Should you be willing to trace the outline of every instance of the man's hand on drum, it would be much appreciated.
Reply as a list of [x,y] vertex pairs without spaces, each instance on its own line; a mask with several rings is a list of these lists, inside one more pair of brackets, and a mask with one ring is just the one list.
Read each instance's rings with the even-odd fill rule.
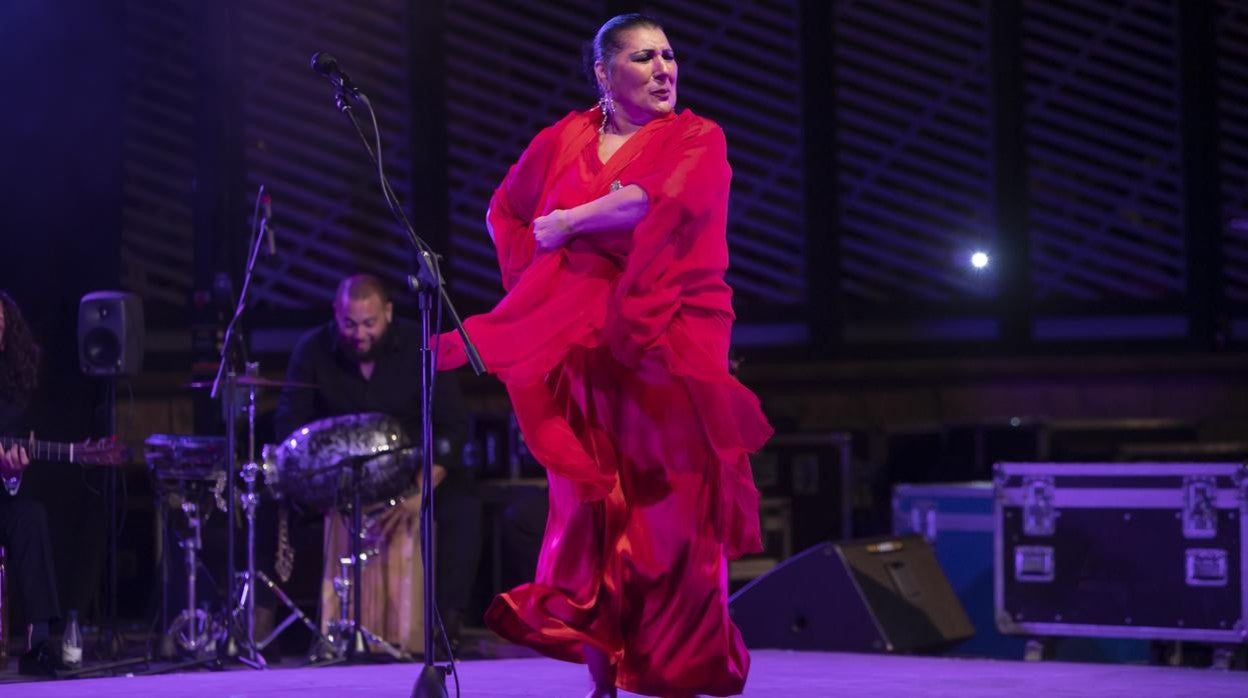
[[[12,478],[21,476],[29,462],[28,454],[25,448],[15,443],[8,450],[0,449],[0,478]],[[435,470],[435,482],[438,482]]]
[[[382,535],[387,538],[394,532],[401,528],[414,526],[418,521],[421,503],[419,495],[413,495],[404,499],[379,517],[378,522]],[[433,480],[435,489],[445,479],[447,472],[444,466],[433,464]],[[419,484],[423,473],[417,473],[417,484]]]

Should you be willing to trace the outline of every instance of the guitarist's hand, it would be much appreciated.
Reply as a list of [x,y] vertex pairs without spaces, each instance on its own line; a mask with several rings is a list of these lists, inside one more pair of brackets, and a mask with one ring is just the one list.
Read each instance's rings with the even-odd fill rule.
[[29,459],[25,448],[15,443],[11,448],[6,451],[0,450],[0,478],[9,478],[20,477],[29,463]]

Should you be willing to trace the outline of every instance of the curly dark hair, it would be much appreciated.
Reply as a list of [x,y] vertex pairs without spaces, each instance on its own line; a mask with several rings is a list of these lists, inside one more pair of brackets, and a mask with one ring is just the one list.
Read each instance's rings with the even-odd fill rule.
[[0,290],[0,306],[3,310],[3,334],[0,338],[0,399],[10,400],[22,404],[27,403],[38,384],[38,372],[41,350],[14,299],[6,292]]

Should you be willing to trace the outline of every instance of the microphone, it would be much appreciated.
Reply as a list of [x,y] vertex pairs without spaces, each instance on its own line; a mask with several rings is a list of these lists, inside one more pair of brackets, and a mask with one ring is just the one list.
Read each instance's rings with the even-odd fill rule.
[[359,97],[359,90],[355,86],[348,75],[341,69],[336,58],[325,52],[317,52],[312,55],[310,65],[311,69],[318,74],[328,79],[338,88],[354,97]]

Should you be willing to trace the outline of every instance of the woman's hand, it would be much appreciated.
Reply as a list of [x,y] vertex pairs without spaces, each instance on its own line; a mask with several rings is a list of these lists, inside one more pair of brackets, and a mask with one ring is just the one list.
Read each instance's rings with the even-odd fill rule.
[[575,235],[566,210],[556,209],[548,214],[534,219],[533,224],[533,233],[535,241],[539,249],[550,250],[562,246],[569,239]]

